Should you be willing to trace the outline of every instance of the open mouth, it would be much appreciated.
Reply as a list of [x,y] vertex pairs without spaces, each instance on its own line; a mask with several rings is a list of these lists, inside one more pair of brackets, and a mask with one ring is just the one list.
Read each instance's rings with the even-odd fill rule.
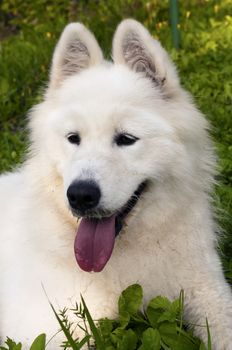
[[129,214],[136,204],[147,185],[147,181],[143,181],[138,187],[125,205],[116,213],[109,217],[95,218],[89,218],[83,217],[79,226],[75,240],[74,246],[75,256],[78,264],[82,270],[89,272],[101,272],[110,258],[114,247],[115,238],[122,229],[125,217]]

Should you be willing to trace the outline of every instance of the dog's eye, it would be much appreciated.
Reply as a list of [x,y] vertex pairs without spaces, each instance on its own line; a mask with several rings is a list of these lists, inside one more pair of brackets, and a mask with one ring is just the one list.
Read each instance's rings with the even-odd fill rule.
[[138,138],[134,136],[129,134],[122,133],[117,135],[116,134],[115,141],[118,146],[126,146],[133,145],[138,139]]
[[79,145],[81,140],[79,134],[77,133],[71,133],[67,135],[67,138],[70,143],[74,144]]

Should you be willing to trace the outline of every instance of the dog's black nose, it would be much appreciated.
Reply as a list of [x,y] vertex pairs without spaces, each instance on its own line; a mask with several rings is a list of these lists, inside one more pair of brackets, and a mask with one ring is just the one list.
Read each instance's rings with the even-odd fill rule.
[[95,208],[98,204],[101,196],[101,194],[100,190],[98,186],[95,182],[85,181],[78,181],[70,185],[67,191],[67,195],[69,202],[70,205],[72,209],[77,210],[81,212],[85,212],[87,210]]

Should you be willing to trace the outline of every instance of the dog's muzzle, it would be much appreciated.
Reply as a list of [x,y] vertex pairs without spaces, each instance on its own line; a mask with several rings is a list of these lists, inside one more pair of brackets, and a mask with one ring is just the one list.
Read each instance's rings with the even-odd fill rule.
[[74,244],[75,255],[78,265],[85,271],[89,271],[100,272],[109,260],[114,248],[115,237],[119,234],[123,226],[124,219],[134,207],[147,185],[147,181],[142,182],[123,207],[110,215],[98,217],[87,214],[97,212],[96,206],[97,207],[100,200],[101,194],[99,187],[95,182],[85,181],[80,181],[75,183],[74,183],[68,188],[67,195],[70,205],[74,213],[82,213],[82,219],[78,228]]
[[93,181],[79,181],[72,183],[69,187],[67,191],[67,196],[70,206],[73,210],[78,212],[83,216],[85,215],[86,211],[88,211],[96,208],[99,203],[101,196],[101,192],[99,186]]

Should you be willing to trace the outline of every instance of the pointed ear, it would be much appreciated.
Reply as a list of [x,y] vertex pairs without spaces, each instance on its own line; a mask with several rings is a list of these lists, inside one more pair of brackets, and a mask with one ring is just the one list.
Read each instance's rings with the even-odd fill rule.
[[62,81],[68,77],[77,73],[91,66],[99,64],[103,61],[103,57],[102,52],[95,38],[91,32],[83,25],[79,23],[72,23],[67,25],[64,30],[55,49],[53,57],[50,78],[50,88],[55,88],[59,86]]
[[174,95],[179,87],[179,81],[174,64],[170,60],[167,53],[157,40],[153,39],[147,30],[138,22],[132,19],[128,19],[121,22],[115,33],[113,41],[113,59],[116,64],[125,64],[134,71],[144,74],[147,78],[151,79],[155,86],[159,87],[166,98]]

